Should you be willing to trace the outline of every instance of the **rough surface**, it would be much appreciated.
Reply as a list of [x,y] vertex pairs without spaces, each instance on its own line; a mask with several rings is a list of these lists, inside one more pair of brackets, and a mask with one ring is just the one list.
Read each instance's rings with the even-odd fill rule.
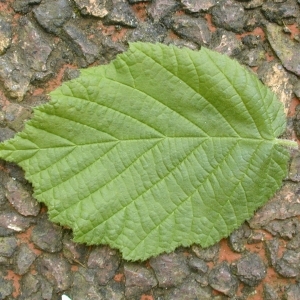
[[264,300],[280,300],[280,299],[278,295],[274,289],[273,288],[273,287],[268,284],[265,284],[264,287]]
[[29,13],[33,5],[38,4],[42,1],[40,0],[17,0],[13,2],[12,6],[15,12],[16,12],[24,14]]
[[158,283],[155,277],[154,273],[151,269],[131,263],[126,263],[124,266],[124,274],[126,279],[125,288],[125,296],[129,298],[140,296],[145,292],[147,292],[151,290],[151,288],[155,287]]
[[151,6],[147,7],[147,11],[149,16],[155,23],[158,22],[168,22],[170,17],[179,7],[178,2],[175,0],[153,0],[153,2]]
[[245,9],[250,9],[260,7],[263,5],[264,1],[265,0],[251,0],[249,1],[243,1],[242,3]]
[[200,274],[204,274],[208,271],[208,267],[204,260],[200,259],[196,257],[192,257],[189,261],[188,264],[190,268]]
[[239,40],[233,32],[218,28],[214,33],[212,36],[210,47],[214,50],[220,53],[226,54],[226,55],[234,57],[240,54],[243,48],[242,42]]
[[299,299],[300,289],[300,285],[298,284],[293,284],[291,285],[287,288],[285,293],[284,295],[286,300],[297,300],[298,297]]
[[211,34],[209,30],[206,22],[205,19],[198,17],[200,18],[194,18],[187,16],[175,16],[173,19],[172,30],[179,36],[183,38],[191,41],[197,44],[202,45],[206,45],[206,47],[209,43],[211,38]]
[[72,45],[72,47],[75,47],[75,51],[83,56],[88,64],[90,64],[94,62],[98,56],[99,52],[99,48],[92,41],[88,39],[82,30],[76,26],[75,22],[67,22],[63,27],[64,32]]
[[207,287],[202,287],[192,278],[190,278],[185,281],[179,286],[175,288],[168,293],[167,294],[165,299],[168,300],[184,300],[193,299],[210,300],[211,298],[211,290]]
[[181,0],[181,2],[186,10],[189,12],[194,13],[201,11],[207,11],[218,3],[217,2],[216,0],[206,0],[202,1],[192,0]]
[[216,290],[226,295],[231,297],[231,296],[235,295],[236,292],[238,287],[238,281],[236,276],[231,273],[230,267],[228,263],[227,262],[223,262],[211,270],[209,274],[209,282],[210,286],[214,288]]
[[290,81],[289,75],[282,65],[276,62],[268,64],[262,63],[257,71],[260,78],[264,83],[266,85],[273,91],[284,105],[285,113],[288,114],[290,104],[290,100],[292,96],[293,91],[292,90],[292,85]]
[[272,47],[276,54],[279,58],[286,69],[290,71],[299,76],[300,76],[300,58],[298,54],[300,50],[300,44],[289,39],[289,36],[283,32],[281,27],[277,25],[269,23],[266,27],[266,31],[268,39]]
[[271,221],[277,219],[284,219],[300,215],[300,204],[298,200],[299,198],[299,194],[300,190],[298,185],[293,183],[286,183],[282,188],[265,206],[258,210],[254,217],[249,221],[250,227],[255,228],[260,228],[265,225],[266,225]]
[[20,33],[20,38],[17,43],[10,48],[5,54],[0,57],[0,80],[3,82],[4,86],[11,97],[21,101],[28,90],[31,79],[36,72],[46,72],[47,70],[46,62],[52,50],[51,41],[45,38],[45,33],[41,32],[28,18],[25,17],[20,19],[18,25]]
[[207,248],[202,248],[196,245],[192,246],[192,250],[198,258],[202,259],[205,261],[214,261],[218,259],[220,248],[219,244],[216,244],[212,246]]
[[40,25],[50,32],[55,33],[59,33],[59,29],[62,27],[65,22],[71,18],[73,11],[68,0],[59,0],[57,1],[51,0],[49,1],[44,1],[37,7],[33,10],[34,16]]
[[300,268],[299,264],[300,254],[298,251],[290,250],[286,250],[281,258],[277,260],[275,267],[276,271],[281,275],[285,277],[295,277],[299,275],[300,273]]
[[12,39],[12,31],[10,22],[4,17],[1,14],[0,16],[0,55],[4,54],[7,48],[11,45]]
[[58,292],[63,291],[69,288],[72,282],[71,268],[66,259],[61,257],[57,254],[51,254],[45,253],[38,258],[36,262],[37,268],[40,274],[41,274],[55,287],[55,291]]
[[137,27],[138,23],[137,19],[133,13],[127,2],[115,0],[114,3],[113,8],[108,15],[106,19],[106,24],[110,24],[117,25],[132,27]]
[[293,151],[291,157],[292,157],[289,174],[289,179],[295,182],[300,182],[300,156],[298,152],[299,151]]
[[246,240],[250,237],[251,233],[251,231],[247,225],[245,224],[239,228],[232,233],[229,237],[229,247],[234,251],[239,253],[245,251],[245,244]]
[[20,275],[24,275],[25,274],[29,271],[30,267],[37,257],[37,254],[31,250],[27,244],[24,243],[19,246],[18,251],[15,258],[16,260],[16,268],[15,272]]
[[60,251],[62,248],[62,240],[61,242],[62,234],[62,228],[57,225],[50,222],[47,219],[43,218],[39,220],[37,225],[33,227],[32,234],[32,240],[35,245],[42,250],[52,253]]
[[112,279],[119,266],[120,260],[120,258],[118,254],[115,250],[113,250],[108,247],[104,246],[105,247],[96,247],[92,250],[90,254],[87,262],[87,266],[92,270],[94,270],[94,271],[97,281],[100,285],[104,285],[107,284],[110,279]]
[[288,0],[288,1],[279,2],[277,3],[273,1],[268,1],[262,5],[262,9],[263,13],[268,20],[272,22],[275,22],[281,25],[284,23],[286,24],[294,21],[290,19],[292,19],[297,17],[297,12],[299,11],[299,7],[297,6],[296,2],[292,0]]
[[11,234],[15,232],[22,232],[29,228],[31,224],[35,223],[36,222],[33,218],[24,217],[17,213],[13,211],[7,210],[3,210],[0,214],[0,230],[1,236],[6,236]]
[[164,288],[168,288],[173,287],[180,284],[186,278],[189,273],[188,267],[186,263],[186,257],[184,257],[183,253],[175,253],[171,254],[164,254],[159,256],[155,258],[151,258],[149,262],[151,266],[154,270],[160,287]]
[[268,231],[274,236],[279,236],[284,239],[292,239],[299,231],[300,223],[298,219],[299,218],[288,218],[290,219],[282,220],[274,220],[272,221],[267,225],[263,227]]
[[2,299],[4,299],[8,296],[13,292],[13,285],[11,281],[3,279],[3,274],[1,274],[2,276],[0,278],[0,294]]
[[0,239],[0,256],[9,257],[11,257],[16,249],[17,247],[17,241],[15,237],[4,237]]
[[260,257],[256,254],[254,253],[250,253],[240,259],[235,263],[233,267],[235,271],[234,272],[238,277],[241,281],[250,286],[255,286],[257,285],[265,278],[266,274],[266,269],[264,264]]
[[265,248],[267,257],[270,265],[274,267],[275,267],[278,257],[279,244],[279,240],[277,239],[273,239],[265,242]]
[[[289,119],[286,136],[290,138],[300,137],[300,106],[295,110],[300,98],[299,39],[300,1],[292,0],[280,1],[188,0],[117,1],[99,0],[16,0],[0,2],[0,141],[6,140],[22,129],[25,121],[31,117],[31,107],[49,101],[46,95],[63,81],[78,77],[78,68],[107,63],[118,54],[126,50],[128,41],[144,41],[170,43],[195,49],[203,45],[232,57],[256,71],[262,81],[273,89],[284,103]],[[193,300],[197,299],[218,300],[232,299],[237,300],[292,300],[299,299],[300,289],[298,281],[300,274],[299,266],[300,240],[299,227],[300,205],[300,158],[299,150],[292,153],[289,173],[283,186],[267,204],[256,212],[253,218],[238,229],[227,239],[207,249],[194,245],[189,248],[181,248],[170,254],[165,254],[144,263],[133,263],[122,260],[118,252],[107,247],[91,247],[73,242],[71,230],[48,223],[46,209],[32,198],[31,188],[24,178],[24,173],[14,165],[0,162],[0,298],[7,300],[40,300],[44,299],[61,300],[62,293],[74,300],[107,300]]]
[[245,20],[244,9],[242,5],[238,2],[234,1],[222,0],[224,1],[220,1],[218,5],[214,6],[212,9],[212,15],[213,19],[212,19],[215,25],[230,31],[237,32],[242,32]]
[[34,216],[38,215],[40,209],[40,205],[32,196],[32,195],[31,191],[27,191],[20,183],[12,179],[11,179],[7,182],[6,187],[7,190],[6,197],[8,200],[12,205],[21,215],[26,216]]
[[167,33],[166,28],[159,23],[145,22],[144,22],[140,24],[136,28],[129,33],[128,34],[128,41],[130,42],[134,42],[139,41],[155,43],[156,42],[160,42],[164,41],[165,38]]
[[300,105],[297,105],[296,109],[296,113],[293,123],[293,125],[295,132],[296,135],[299,139],[300,135]]
[[106,0],[83,0],[85,1],[79,0],[75,0],[75,2],[80,11],[83,15],[91,15],[95,17],[99,17],[102,18],[108,15],[109,12],[107,8],[108,4]]

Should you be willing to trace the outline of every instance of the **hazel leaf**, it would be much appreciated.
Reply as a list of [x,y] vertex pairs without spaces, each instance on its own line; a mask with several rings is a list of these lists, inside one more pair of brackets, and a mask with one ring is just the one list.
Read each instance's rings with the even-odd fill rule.
[[278,190],[287,171],[288,152],[277,137],[285,130],[286,119],[282,105],[271,91],[236,61],[225,56],[202,47],[199,52],[160,44],[132,43],[127,52],[117,56],[110,64],[81,70],[80,77],[65,83],[50,94],[52,100],[47,104],[35,108],[33,119],[26,124],[24,131],[0,145],[0,157],[18,164],[25,170],[27,178],[34,186],[34,197],[48,206],[49,217],[52,221],[73,228],[75,241],[88,244],[107,244],[120,250],[126,260],[143,260],[164,252],[169,252],[180,246],[189,246],[195,243],[205,247],[210,246],[229,234],[246,220]]

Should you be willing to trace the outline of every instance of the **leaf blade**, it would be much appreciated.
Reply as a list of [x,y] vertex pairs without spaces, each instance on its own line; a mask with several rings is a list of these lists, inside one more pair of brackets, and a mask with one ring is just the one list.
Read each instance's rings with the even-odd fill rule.
[[51,102],[36,109],[34,118],[27,124],[24,132],[16,135],[15,139],[0,145],[0,156],[20,164],[26,172],[26,178],[33,183],[36,198],[47,204],[50,217],[53,221],[72,227],[76,241],[92,244],[107,244],[122,251],[124,258],[131,260],[145,259],[165,251],[170,252],[180,245],[188,246],[195,242],[207,247],[226,236],[246,219],[279,188],[287,169],[288,152],[278,144],[276,138],[285,129],[285,118],[281,105],[270,91],[264,87],[254,75],[249,73],[235,61],[204,48],[199,52],[156,44],[136,43],[109,65],[84,70],[79,78],[69,82],[51,93]]

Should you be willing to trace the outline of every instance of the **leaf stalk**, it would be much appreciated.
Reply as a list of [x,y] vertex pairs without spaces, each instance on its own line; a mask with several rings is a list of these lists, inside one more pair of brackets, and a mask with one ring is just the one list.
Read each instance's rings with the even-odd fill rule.
[[276,142],[281,145],[285,147],[295,149],[299,149],[299,145],[298,145],[297,141],[295,141],[284,139],[276,139]]

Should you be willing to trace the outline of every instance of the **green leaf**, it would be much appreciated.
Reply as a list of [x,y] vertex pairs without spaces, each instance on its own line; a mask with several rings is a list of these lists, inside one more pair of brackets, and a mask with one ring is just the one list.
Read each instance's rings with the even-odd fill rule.
[[251,217],[256,209],[264,204],[282,184],[282,179],[287,173],[288,152],[276,137],[285,130],[285,117],[282,106],[271,91],[262,85],[258,79],[232,59],[204,48],[198,52],[160,44],[134,43],[127,52],[120,55],[108,65],[82,70],[79,78],[66,83],[51,93],[51,103],[36,108],[34,118],[28,122],[23,132],[1,145],[0,156],[6,160],[18,163],[26,172],[26,178],[34,185],[34,197],[48,205],[50,220],[73,228],[75,241],[91,244],[107,244],[121,251],[125,259],[132,260],[146,259],[164,252],[169,252],[181,245],[186,246],[196,243],[205,247],[213,244],[228,235],[244,221]]

